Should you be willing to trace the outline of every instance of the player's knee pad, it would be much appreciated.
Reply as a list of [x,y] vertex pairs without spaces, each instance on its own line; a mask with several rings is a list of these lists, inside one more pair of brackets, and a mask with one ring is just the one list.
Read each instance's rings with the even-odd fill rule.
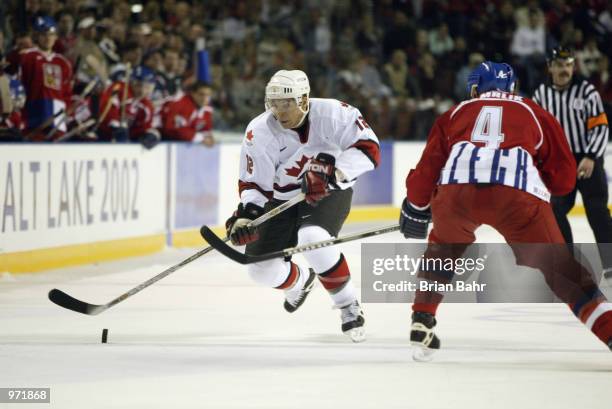
[[253,280],[259,284],[266,286],[275,288],[283,285],[288,277],[289,263],[281,259],[275,259],[257,263],[249,264],[248,269],[248,273]]
[[[338,262],[341,253],[337,247],[325,247],[320,249],[315,250],[304,253],[304,256],[313,270],[318,274],[322,273],[328,270]],[[326,230],[319,226],[305,226],[298,231],[298,245],[302,245],[327,240],[333,237],[326,231]]]

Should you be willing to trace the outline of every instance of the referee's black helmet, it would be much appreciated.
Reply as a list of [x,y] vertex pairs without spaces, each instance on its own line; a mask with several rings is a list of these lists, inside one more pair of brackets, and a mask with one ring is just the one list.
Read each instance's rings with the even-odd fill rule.
[[549,64],[553,61],[559,59],[563,60],[567,60],[570,62],[574,62],[574,55],[573,51],[566,47],[562,46],[559,46],[552,49],[547,57],[547,61]]

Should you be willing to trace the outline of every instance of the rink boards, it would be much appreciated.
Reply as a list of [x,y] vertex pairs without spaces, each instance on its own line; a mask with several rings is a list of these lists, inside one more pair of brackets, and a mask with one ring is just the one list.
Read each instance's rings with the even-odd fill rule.
[[[221,226],[235,208],[238,200],[237,182],[240,144],[228,143],[209,148],[188,144],[163,144],[148,152],[139,145],[79,144],[51,145],[0,144],[0,272],[27,272],[153,253],[167,246],[183,247],[203,245],[197,229],[203,224]],[[386,142],[381,144],[381,167],[362,176],[356,185],[350,221],[397,219],[399,205],[405,195],[404,177],[419,159],[425,143],[398,143]],[[611,159],[605,161],[610,174]],[[583,212],[582,206],[577,206],[576,212]]]

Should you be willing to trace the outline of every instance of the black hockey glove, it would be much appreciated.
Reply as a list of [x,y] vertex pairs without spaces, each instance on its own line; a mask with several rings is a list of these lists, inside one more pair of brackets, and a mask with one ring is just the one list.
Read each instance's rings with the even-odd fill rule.
[[316,158],[311,160],[306,166],[306,170],[303,176],[302,183],[302,191],[305,195],[305,199],[308,204],[314,205],[329,194],[328,183],[333,182],[335,177],[335,159],[332,155],[324,153],[319,153]]
[[430,208],[423,210],[419,210],[409,203],[407,198],[403,200],[399,222],[400,230],[404,235],[405,238],[411,238],[424,239],[427,237],[428,227],[431,220],[431,212]]
[[153,132],[147,131],[140,139],[140,143],[148,150],[149,150],[156,146],[160,141],[160,137],[159,133],[155,132]]
[[244,245],[255,241],[259,239],[259,233],[257,227],[247,227],[248,223],[264,214],[265,212],[263,208],[252,203],[247,203],[246,206],[240,203],[237,210],[234,213],[225,223],[227,234],[234,245]]
[[111,137],[113,141],[121,143],[129,142],[129,132],[127,128],[125,127],[112,127],[111,130]]

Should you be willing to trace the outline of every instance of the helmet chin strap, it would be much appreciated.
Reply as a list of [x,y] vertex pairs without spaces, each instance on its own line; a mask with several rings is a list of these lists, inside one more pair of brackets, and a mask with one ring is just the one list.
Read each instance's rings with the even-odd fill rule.
[[298,103],[298,108],[302,113],[303,114],[302,117],[299,122],[295,127],[296,128],[300,127],[304,122],[307,115],[309,111],[309,99],[310,98],[306,97],[306,109],[302,109],[301,105],[299,104]]
[[[303,125],[304,122],[307,116],[307,112],[309,111],[306,111],[306,113],[303,113],[302,117],[297,125],[294,127],[292,128],[298,128]],[[304,112],[303,110],[302,112]]]

